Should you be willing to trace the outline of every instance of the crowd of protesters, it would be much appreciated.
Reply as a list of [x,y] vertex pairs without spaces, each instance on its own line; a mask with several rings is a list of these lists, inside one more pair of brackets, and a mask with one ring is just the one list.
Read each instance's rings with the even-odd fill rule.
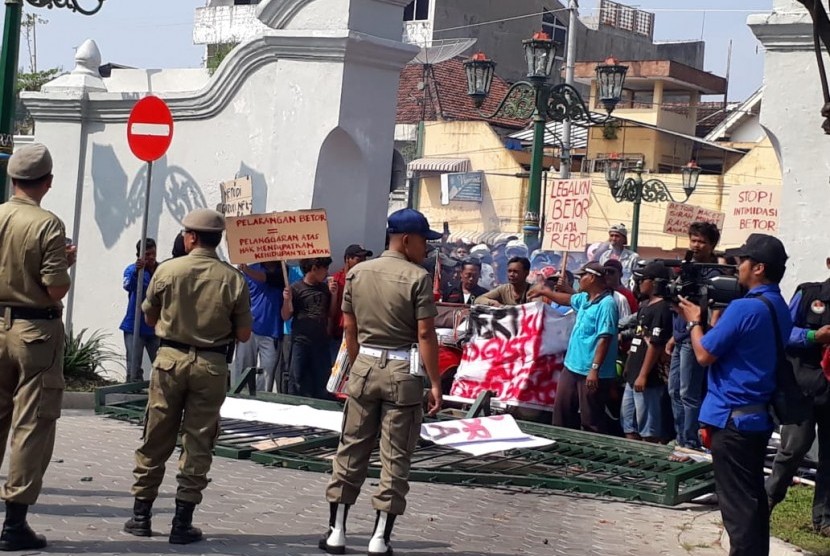
[[[814,525],[817,532],[830,537],[830,420],[827,408],[830,391],[830,310],[830,287],[820,284],[800,287],[788,310],[778,288],[787,255],[777,238],[753,235],[735,258],[715,252],[721,234],[715,225],[698,221],[689,227],[689,250],[695,263],[730,265],[705,267],[704,277],[733,273],[748,294],[722,310],[711,310],[703,317],[695,304],[669,301],[659,289],[673,278],[673,270],[662,261],[643,261],[626,246],[627,232],[623,224],[610,227],[608,241],[592,245],[585,253],[569,254],[567,269],[560,254],[530,249],[517,237],[491,245],[441,242],[432,246],[424,265],[433,277],[435,300],[455,304],[501,306],[543,301],[561,313],[576,312],[576,324],[570,339],[552,413],[555,425],[712,452],[724,520],[735,554],[765,554],[769,512],[782,498],[798,465],[818,432],[821,442]],[[326,383],[343,338],[341,303],[347,271],[374,255],[360,245],[351,245],[344,251],[341,270],[329,277],[331,258],[309,259],[288,267],[288,284],[280,262],[239,266],[249,285],[254,322],[252,339],[237,346],[233,381],[239,380],[242,370],[256,365],[264,370],[257,378],[257,389],[328,399]],[[782,429],[782,445],[770,483],[764,488],[763,464],[772,424],[767,411],[775,384],[776,345],[771,315],[811,386],[815,408],[810,422]],[[126,268],[123,281],[133,307],[137,268],[149,275],[157,268],[155,243],[148,239],[145,258]],[[128,380],[141,380],[140,355],[129,351]],[[151,357],[155,346],[151,329],[141,328],[142,347]],[[122,326],[128,348],[132,345],[132,313],[129,307]]]

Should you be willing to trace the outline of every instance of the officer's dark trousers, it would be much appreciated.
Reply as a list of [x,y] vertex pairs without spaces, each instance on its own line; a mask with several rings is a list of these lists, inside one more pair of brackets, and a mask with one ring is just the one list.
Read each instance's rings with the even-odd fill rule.
[[764,460],[769,433],[757,433],[739,432],[730,421],[726,429],[713,429],[711,447],[717,495],[725,528],[729,536],[730,556],[767,556],[769,552],[769,510],[766,493],[764,489]]
[[781,445],[776,455],[771,476],[766,483],[767,496],[776,503],[783,500],[795,474],[805,455],[811,447],[816,437],[816,426],[818,426],[819,448],[819,457],[813,506],[813,525],[818,528],[830,527],[830,401],[814,406],[811,418],[801,425],[784,425],[781,430]]

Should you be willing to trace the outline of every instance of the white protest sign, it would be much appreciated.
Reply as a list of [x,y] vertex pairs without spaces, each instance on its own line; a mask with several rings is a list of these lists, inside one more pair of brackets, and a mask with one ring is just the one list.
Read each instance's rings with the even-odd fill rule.
[[246,176],[230,181],[220,183],[220,189],[222,202],[219,206],[218,211],[222,213],[227,217],[236,216],[246,216],[252,214],[253,204],[252,205],[253,195],[251,176]]
[[751,233],[762,233],[776,236],[778,232],[781,186],[757,185],[736,185],[731,188],[725,222],[721,240],[721,244],[725,246],[734,246],[741,245]]
[[588,213],[592,179],[573,179],[571,180],[553,180],[549,183],[546,191],[545,216],[542,245],[542,249],[546,251],[563,251],[568,252],[583,251],[587,245],[588,223]]

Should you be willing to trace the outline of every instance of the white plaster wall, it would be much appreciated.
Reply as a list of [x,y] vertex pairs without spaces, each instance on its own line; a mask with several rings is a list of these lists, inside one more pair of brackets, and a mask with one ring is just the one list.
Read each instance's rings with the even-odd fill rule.
[[[378,253],[383,244],[392,156],[396,94],[399,71],[418,49],[400,44],[400,12],[394,29],[397,42],[347,31],[271,31],[272,38],[259,38],[234,50],[208,82],[201,72],[131,70],[114,76],[110,83],[116,91],[101,92],[28,93],[25,101],[36,118],[36,140],[49,145],[55,160],[55,185],[43,204],[62,218],[79,248],[73,288],[67,301],[67,317],[74,328],[111,332],[114,348],[123,349],[119,327],[128,299],[120,284],[123,270],[136,259],[135,244],[139,240],[147,167],[130,153],[126,138],[126,118],[134,102],[149,90],[167,100],[174,115],[174,137],[168,153],[154,164],[149,207],[148,236],[157,239],[160,259],[167,259],[184,215],[196,207],[215,207],[220,201],[218,183],[242,174],[253,177],[255,213],[323,207],[329,210],[333,257],[336,265],[348,243],[363,243]],[[350,0],[354,3],[401,9],[385,0]]]
[[[779,236],[786,246],[790,259],[782,288],[788,296],[799,282],[825,280],[828,273],[823,260],[830,255],[827,239],[830,235],[827,200],[830,195],[830,137],[822,132],[820,110],[824,103],[813,45],[811,20],[802,6],[793,0],[776,0],[771,14],[750,16],[748,23],[765,48],[764,97],[761,112],[761,123],[768,132],[781,162],[783,177],[783,190]],[[826,56],[825,63],[830,64]]]
[[746,143],[756,143],[762,141],[766,135],[760,121],[760,117],[754,115],[745,119],[741,125],[732,131],[729,139],[731,142]]

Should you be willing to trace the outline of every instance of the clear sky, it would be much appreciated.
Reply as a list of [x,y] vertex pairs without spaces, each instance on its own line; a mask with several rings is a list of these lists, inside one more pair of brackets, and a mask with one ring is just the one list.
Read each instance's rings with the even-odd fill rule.
[[[27,9],[50,21],[38,30],[38,65],[40,69],[59,66],[69,71],[73,66],[74,48],[88,38],[95,39],[102,53],[103,61],[145,68],[180,67],[200,67],[205,48],[192,45],[192,27],[195,8],[205,5],[205,0],[106,0],[101,12],[91,17],[74,14],[66,9],[35,9],[25,5]],[[726,71],[728,43],[732,39],[733,47],[729,96],[731,100],[743,100],[761,85],[763,73],[763,50],[745,23],[749,14],[770,11],[773,0],[643,0],[639,3],[622,1],[655,13],[655,40],[694,40],[703,38],[706,42],[706,70],[724,76]],[[594,15],[600,0],[579,0],[581,15]],[[21,65],[28,69],[26,45],[21,43]],[[91,6],[98,0],[78,0],[82,5]]]

